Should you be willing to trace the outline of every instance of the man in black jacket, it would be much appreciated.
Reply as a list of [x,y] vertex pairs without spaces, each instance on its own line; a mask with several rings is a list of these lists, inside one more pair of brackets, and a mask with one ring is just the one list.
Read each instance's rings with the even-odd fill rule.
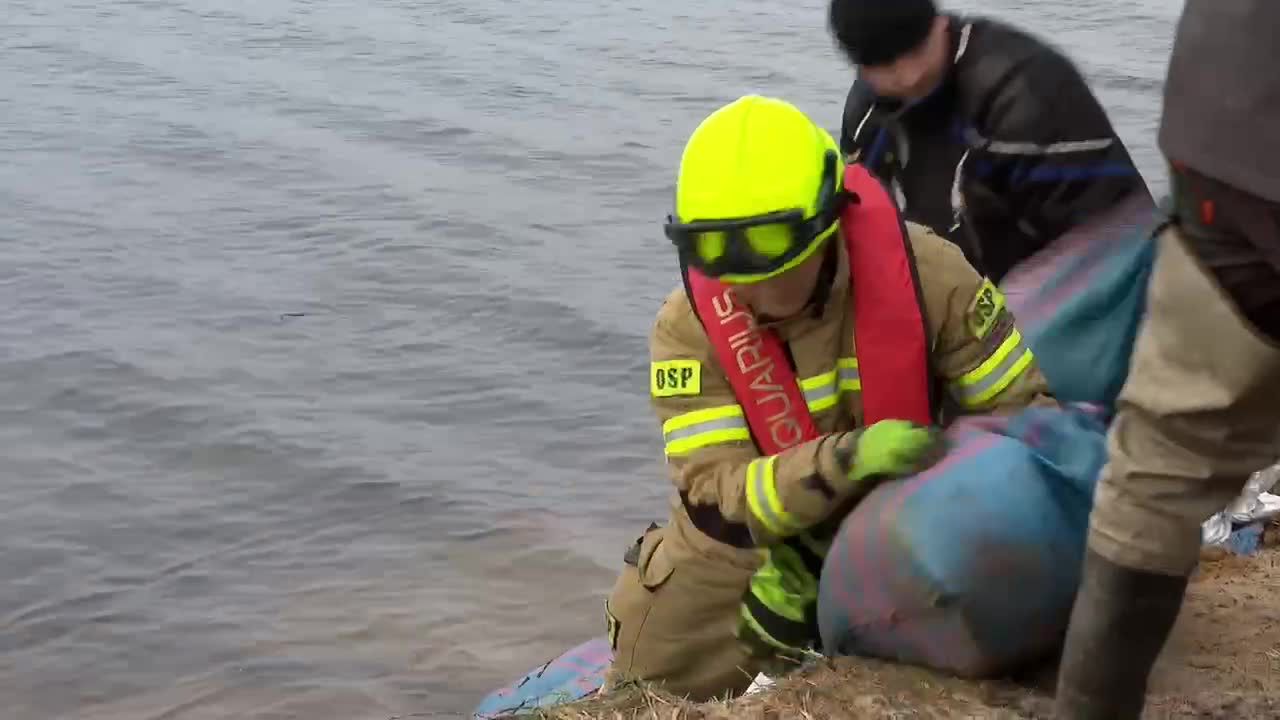
[[1177,29],[1166,81],[1158,144],[1170,163],[1174,213],[1170,226],[1161,232],[1147,298],[1147,310],[1108,437],[1109,459],[1096,488],[1081,586],[1074,603],[1057,685],[1055,715],[1058,720],[1135,720],[1141,716],[1148,676],[1179,613],[1190,574],[1199,560],[1202,521],[1236,498],[1251,473],[1272,463],[1280,453],[1280,184],[1280,76],[1267,70],[1276,58],[1275,35],[1280,32],[1280,2],[1270,0],[1187,0]]
[[998,283],[1016,263],[1042,248],[1080,222],[1139,194],[1152,203],[1147,187],[1097,99],[1069,58],[1035,37],[994,20],[940,14],[931,0],[830,0],[829,26],[844,53],[859,71],[845,104],[841,141],[842,152],[866,165],[894,188],[908,219],[927,225],[962,248],[973,266]]

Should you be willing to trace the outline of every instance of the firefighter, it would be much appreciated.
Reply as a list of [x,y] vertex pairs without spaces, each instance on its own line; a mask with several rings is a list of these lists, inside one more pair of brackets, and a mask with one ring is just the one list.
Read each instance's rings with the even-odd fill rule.
[[780,661],[816,648],[815,600],[820,562],[842,516],[880,479],[911,474],[936,459],[943,395],[964,412],[1002,411],[1051,400],[1043,377],[997,287],[974,270],[957,247],[922,226],[904,222],[886,186],[860,165],[845,165],[834,138],[785,100],[747,95],[718,109],[702,121],[688,139],[678,168],[674,212],[664,227],[680,261],[683,282],[659,308],[650,336],[650,396],[663,437],[672,492],[668,524],[651,526],[626,553],[623,571],[606,601],[606,622],[615,657],[607,687],[627,678],[654,682],[677,694],[704,699],[741,692],[759,671],[774,671]]

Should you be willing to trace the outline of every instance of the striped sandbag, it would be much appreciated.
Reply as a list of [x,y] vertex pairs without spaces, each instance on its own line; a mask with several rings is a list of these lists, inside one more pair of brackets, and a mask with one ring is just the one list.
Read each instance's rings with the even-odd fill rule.
[[1155,255],[1154,233],[1166,216],[1144,192],[1066,234],[1010,272],[1000,283],[1008,302],[1054,393],[1063,401],[1094,403],[1111,410],[1128,372],[1129,360],[1145,305],[1147,283]]
[[1030,408],[1007,418],[972,418],[959,421],[946,431],[952,449],[941,463],[913,477],[884,483],[871,492],[844,521],[826,560],[819,590],[818,616],[823,646],[829,655],[863,655],[927,666],[969,677],[992,676],[1051,650],[1065,628],[1079,576],[1094,481],[1105,459],[1105,425],[1086,409],[1070,408]]

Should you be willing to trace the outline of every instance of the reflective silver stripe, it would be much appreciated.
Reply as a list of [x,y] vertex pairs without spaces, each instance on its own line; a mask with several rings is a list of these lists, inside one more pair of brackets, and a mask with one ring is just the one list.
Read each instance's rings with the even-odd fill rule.
[[663,423],[662,430],[665,441],[665,451],[668,456],[683,455],[708,446],[728,443],[750,441],[750,436],[742,408],[735,404],[700,409],[672,417]]
[[667,444],[680,440],[716,430],[748,429],[745,419],[738,417],[731,417],[722,419],[710,420],[701,422],[664,432],[664,440]]
[[1028,142],[1015,142],[992,140],[984,137],[972,128],[967,128],[965,132],[966,139],[972,148],[987,150],[994,153],[1010,155],[1039,155],[1062,154],[1100,150],[1111,146],[1115,141],[1114,137],[1072,141],[1065,141],[1043,144]]
[[1012,382],[1033,359],[1031,352],[1019,334],[1015,343],[992,367],[985,369],[980,378],[966,384],[954,383],[952,389],[957,399],[967,406],[972,407],[980,405],[994,397]]
[[855,358],[840,358],[837,362],[837,368],[822,374],[804,379],[799,382],[804,398],[811,412],[819,412],[832,408],[838,403],[840,393],[861,390],[860,377]]
[[849,389],[860,389],[860,375],[857,367],[842,367],[838,369],[837,380],[840,390]]
[[965,204],[962,190],[963,166],[970,152],[967,148],[959,160],[954,170],[953,183],[950,196],[953,213],[953,223],[948,231],[956,231],[962,223]]
[[[806,403],[812,409],[824,400],[833,399],[837,394],[837,386],[834,381],[812,389],[807,389],[803,391],[804,396]],[[834,401],[828,404],[834,405]]]
[[876,107],[876,103],[873,102],[870,106],[857,126],[854,133],[852,140],[857,141],[864,126],[870,117]]
[[972,28],[972,24],[966,23],[962,29],[957,49],[953,59],[953,63],[958,62],[963,56],[967,50],[967,46]]

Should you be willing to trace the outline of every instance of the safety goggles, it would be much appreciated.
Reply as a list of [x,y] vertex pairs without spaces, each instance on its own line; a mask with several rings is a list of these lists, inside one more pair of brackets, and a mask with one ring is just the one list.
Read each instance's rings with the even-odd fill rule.
[[688,264],[707,275],[728,283],[744,284],[761,281],[782,273],[807,259],[817,248],[839,216],[846,196],[837,183],[837,154],[829,151],[824,158],[824,169],[815,216],[806,217],[803,209],[784,210],[750,217],[682,223],[669,214],[663,230]]

